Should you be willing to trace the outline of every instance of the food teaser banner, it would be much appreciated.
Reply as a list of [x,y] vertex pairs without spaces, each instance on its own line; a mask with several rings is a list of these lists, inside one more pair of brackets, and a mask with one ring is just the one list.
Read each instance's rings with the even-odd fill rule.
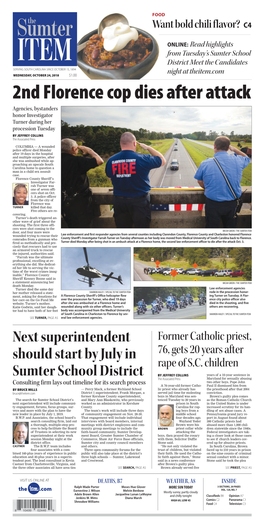
[[30,12],[26,13],[21,12],[17,12],[13,14],[13,66],[31,67],[46,66],[56,67],[59,66],[77,66],[77,13],[34,13]]

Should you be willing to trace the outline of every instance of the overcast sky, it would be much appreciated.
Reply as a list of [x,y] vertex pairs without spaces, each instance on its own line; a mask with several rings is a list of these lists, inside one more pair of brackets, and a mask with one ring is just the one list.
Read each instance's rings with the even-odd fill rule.
[[61,290],[111,290],[130,289],[130,269],[131,265],[130,252],[130,248],[100,248],[86,248],[88,255],[89,265],[94,268],[105,274],[113,272],[115,277],[121,275],[123,284],[122,286],[117,280],[111,279],[105,282],[105,277],[93,279],[93,285],[91,288],[86,284],[79,281],[83,278],[75,270],[86,265],[85,255],[82,247],[75,248],[61,248]]
[[151,107],[83,107],[62,107],[62,120],[66,121],[69,125],[89,125],[93,126],[104,125],[125,128],[127,127],[134,130],[142,128],[152,131],[168,133],[168,132],[185,134],[197,131],[204,131],[208,134],[211,130],[216,131],[219,135],[222,131],[228,136],[232,130],[237,134],[251,134],[251,107],[225,107],[221,106],[213,107],[163,107],[159,106]]

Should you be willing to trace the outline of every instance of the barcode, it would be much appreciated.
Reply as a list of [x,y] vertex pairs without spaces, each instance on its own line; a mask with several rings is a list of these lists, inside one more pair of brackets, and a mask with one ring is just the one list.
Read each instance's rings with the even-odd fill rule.
[[13,511],[37,511],[35,510],[42,511],[56,511],[56,501],[51,499],[19,499],[17,500],[13,500]]

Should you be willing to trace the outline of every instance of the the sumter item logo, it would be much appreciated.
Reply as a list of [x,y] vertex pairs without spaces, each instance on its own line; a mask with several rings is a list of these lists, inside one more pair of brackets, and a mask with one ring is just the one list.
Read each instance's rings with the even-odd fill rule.
[[28,491],[32,494],[37,494],[40,490],[40,488],[38,484],[34,482],[30,483],[28,487]]
[[13,66],[20,66],[24,67],[33,66],[55,67],[60,66],[77,66],[77,13],[65,13],[13,13]]

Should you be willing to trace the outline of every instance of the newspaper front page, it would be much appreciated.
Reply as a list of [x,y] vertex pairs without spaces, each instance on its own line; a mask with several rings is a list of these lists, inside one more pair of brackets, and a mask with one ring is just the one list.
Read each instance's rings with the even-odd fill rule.
[[[5,18],[13,38],[5,59],[11,81],[4,105],[5,123],[8,131],[9,155],[5,199],[9,231],[7,276],[12,290],[6,296],[6,344],[8,359],[5,379],[7,398],[5,444],[7,471],[12,473],[5,508],[9,526],[23,520],[31,525],[62,522],[133,524],[137,522],[183,521],[185,526],[201,525],[260,526],[257,478],[262,458],[256,452],[258,404],[256,394],[260,365],[261,292],[259,282],[261,238],[257,152],[253,163],[252,142],[258,144],[259,124],[257,50],[254,41],[258,27],[256,14],[247,4],[159,3],[72,4],[66,0],[58,9],[49,1],[40,7],[28,1],[22,6],[15,2]],[[253,166],[255,193],[252,207]]]

